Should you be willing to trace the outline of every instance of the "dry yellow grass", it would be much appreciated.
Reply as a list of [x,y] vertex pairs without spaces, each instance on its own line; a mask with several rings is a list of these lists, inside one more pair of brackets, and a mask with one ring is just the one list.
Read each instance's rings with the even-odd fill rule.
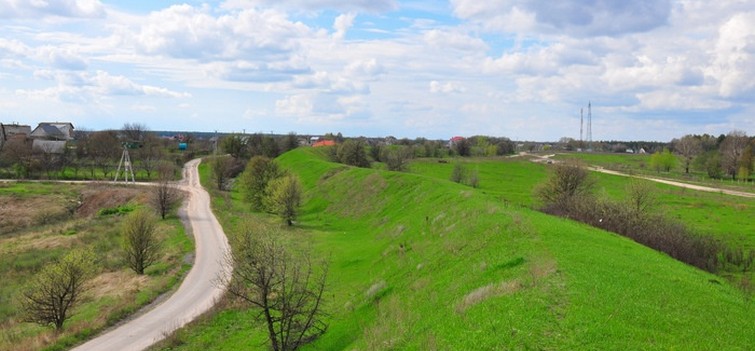
[[493,283],[476,289],[464,296],[456,307],[456,313],[462,313],[471,307],[481,302],[494,297],[512,294],[518,291],[522,288],[522,284],[517,280],[511,280],[498,283]]
[[90,293],[93,298],[97,299],[106,296],[121,296],[139,291],[143,287],[147,285],[149,278],[145,275],[138,275],[129,270],[121,270],[119,271],[102,273],[96,277],[91,281],[91,288]]

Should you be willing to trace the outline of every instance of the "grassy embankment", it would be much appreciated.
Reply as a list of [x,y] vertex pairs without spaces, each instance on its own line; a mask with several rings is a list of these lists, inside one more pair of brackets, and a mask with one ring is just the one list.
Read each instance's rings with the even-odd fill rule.
[[[279,157],[281,164],[300,176],[306,189],[305,204],[297,228],[287,234],[298,242],[309,243],[317,254],[331,259],[327,307],[331,314],[329,331],[307,349],[317,350],[366,349],[414,349],[418,350],[451,349],[746,349],[755,343],[755,320],[751,302],[742,292],[713,275],[686,265],[622,237],[567,220],[548,216],[519,205],[528,202],[532,186],[545,171],[542,166],[523,163],[512,172],[498,173],[494,168],[480,167],[483,188],[474,189],[437,177],[353,168],[326,162],[311,149],[299,149]],[[205,350],[266,349],[261,331],[250,332],[251,314],[234,305],[179,333],[166,348],[182,350]],[[215,208],[227,232],[240,225],[248,212],[235,191],[225,198],[215,197]],[[505,185],[497,190],[484,187],[495,178]],[[266,216],[250,215],[256,220],[267,220]]]
[[[0,183],[0,272],[0,334],[0,350],[57,350],[67,348],[88,338],[101,329],[116,322],[150,302],[179,283],[183,272],[189,268],[183,258],[193,250],[193,244],[176,215],[158,223],[158,235],[164,239],[164,255],[160,262],[149,268],[144,276],[138,276],[125,266],[121,244],[121,223],[126,213],[143,206],[146,200],[146,188],[34,183]],[[50,328],[22,322],[19,300],[25,282],[45,265],[62,257],[71,249],[91,247],[97,256],[97,274],[82,304],[73,310],[71,319],[66,322],[63,333],[57,334]],[[84,203],[72,214],[66,208],[71,202],[80,200]]]
[[[755,199],[738,197],[716,193],[700,192],[643,180],[652,187],[658,204],[657,211],[661,211],[683,222],[698,233],[710,234],[733,246],[755,249],[755,223],[752,219],[755,214]],[[457,160],[447,163],[439,163],[433,159],[420,159],[412,162],[410,169],[414,173],[438,179],[449,179],[455,162],[461,162],[468,171],[478,170],[480,181],[479,190],[509,202],[529,207],[536,206],[533,196],[533,188],[547,178],[547,168],[543,165],[516,158],[512,159],[501,159]],[[632,180],[630,178],[592,172],[597,181],[597,193],[618,200],[625,198],[626,188]],[[626,155],[618,155],[619,159],[623,159]],[[627,155],[631,158],[642,155]]]

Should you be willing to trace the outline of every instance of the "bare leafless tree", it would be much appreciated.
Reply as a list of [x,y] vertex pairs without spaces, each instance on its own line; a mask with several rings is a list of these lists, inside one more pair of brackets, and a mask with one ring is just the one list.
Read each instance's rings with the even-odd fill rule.
[[737,174],[741,157],[749,141],[746,135],[743,131],[733,131],[728,133],[720,146],[721,162],[724,171],[734,179]]
[[673,143],[677,152],[684,158],[685,173],[689,173],[690,164],[695,157],[702,152],[702,143],[700,139],[692,135],[686,135],[679,140],[675,140]]
[[5,142],[2,152],[0,155],[4,162],[14,166],[15,172],[17,178],[27,178],[30,176],[33,166],[35,160],[32,152],[31,141],[24,138],[14,138]]
[[627,186],[626,189],[629,205],[636,217],[645,217],[657,206],[657,198],[654,186],[653,187],[649,181],[634,179],[632,179]]
[[161,251],[161,243],[155,232],[156,226],[156,222],[153,216],[145,211],[140,210],[130,214],[124,223],[123,228],[123,248],[126,254],[126,262],[130,268],[138,274],[144,274],[145,269],[155,263],[159,259]]
[[572,201],[581,197],[590,195],[594,189],[595,183],[594,179],[590,177],[589,170],[581,163],[575,160],[570,160],[565,162],[554,164],[552,170],[551,174],[546,182],[536,189],[536,193],[545,206],[567,207],[573,204]]
[[229,173],[232,167],[233,161],[232,157],[220,156],[212,159],[211,162],[211,167],[213,180],[214,180],[218,190],[225,190],[227,181],[229,177]]
[[247,303],[259,311],[257,317],[265,322],[271,348],[276,351],[287,351],[294,350],[324,333],[327,327],[322,308],[327,272],[327,264],[315,265],[308,255],[298,255],[285,248],[281,239],[281,233],[271,229],[246,230],[235,238],[234,250],[225,257],[223,264],[232,269],[232,276],[219,276],[216,283],[221,286],[227,286],[230,294]]
[[122,148],[115,132],[113,131],[99,131],[91,134],[87,141],[87,154],[92,162],[92,170],[91,168],[92,177],[94,177],[94,173],[95,167],[100,169],[106,178],[113,169],[115,164],[121,153]]
[[173,166],[164,162],[159,168],[159,178],[157,184],[153,187],[150,199],[150,203],[154,210],[164,219],[169,212],[176,206],[180,198],[180,191],[173,185],[170,182],[173,178],[175,172]]
[[159,138],[154,133],[146,133],[143,137],[142,143],[134,154],[134,161],[138,163],[139,167],[146,172],[147,178],[151,179],[153,171],[159,166],[164,157],[164,151]]
[[46,325],[53,325],[57,330],[61,330],[66,319],[70,317],[70,311],[79,301],[82,295],[88,287],[87,282],[92,276],[94,272],[94,255],[91,251],[81,250],[76,250],[71,252],[58,262],[46,266],[36,275],[32,279],[22,294],[21,304],[26,321]]
[[126,140],[125,141],[133,142],[136,141],[143,141],[148,133],[150,129],[144,124],[138,123],[125,123],[122,128],[122,132],[123,136]]

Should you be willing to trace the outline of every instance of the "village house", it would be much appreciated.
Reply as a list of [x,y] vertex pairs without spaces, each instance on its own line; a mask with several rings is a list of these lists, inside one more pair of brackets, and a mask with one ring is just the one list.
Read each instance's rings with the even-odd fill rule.
[[74,126],[68,122],[42,122],[28,135],[34,139],[64,141],[73,140]]
[[4,124],[0,123],[0,149],[7,141],[15,139],[20,138],[25,140],[31,133],[31,127],[27,125],[11,124]]

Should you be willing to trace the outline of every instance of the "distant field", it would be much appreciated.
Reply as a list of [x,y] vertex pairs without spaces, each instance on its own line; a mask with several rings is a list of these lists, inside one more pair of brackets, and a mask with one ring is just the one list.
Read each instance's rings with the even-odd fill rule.
[[683,161],[678,155],[678,165],[669,172],[657,172],[650,167],[650,159],[651,155],[647,154],[591,153],[558,153],[553,159],[560,160],[573,158],[582,160],[587,164],[599,166],[609,169],[632,174],[640,174],[649,176],[673,179],[698,184],[744,191],[755,192],[755,180],[751,177],[750,182],[734,181],[727,177],[723,179],[710,179],[705,172],[698,171],[692,166],[689,174],[684,172]]
[[[124,217],[119,215],[143,206],[146,194],[144,188],[32,183],[0,183],[0,286],[0,350],[15,350],[64,349],[85,339],[104,327],[112,324],[153,300],[179,282],[182,272],[188,268],[183,257],[194,250],[192,242],[175,216],[159,223],[158,233],[164,240],[164,256],[159,263],[149,268],[145,276],[138,276],[125,266],[122,257],[120,225]],[[62,257],[71,249],[91,247],[97,255],[99,273],[92,283],[93,287],[67,323],[63,332],[57,336],[51,328],[21,322],[18,300],[25,281],[46,264]],[[71,214],[66,207],[77,200],[83,204]]]
[[[713,234],[735,245],[755,249],[755,199],[689,190],[659,183],[647,182],[655,189],[659,206],[658,210],[663,211],[685,223],[698,232]],[[507,201],[526,206],[533,206],[535,202],[533,192],[536,185],[547,178],[547,165],[530,162],[519,158],[502,158],[498,159],[463,159],[441,163],[433,159],[417,159],[410,166],[411,172],[439,179],[449,179],[455,162],[461,162],[468,171],[478,170],[480,177],[480,191],[495,195]],[[617,199],[624,197],[626,186],[632,181],[628,178],[594,172],[592,175],[597,178],[598,193]],[[612,155],[593,155],[594,157],[619,160],[643,157],[642,155]]]
[[[318,254],[331,259],[326,306],[331,315],[329,331],[304,350],[470,350],[517,349],[610,350],[649,349],[693,349],[698,350],[747,349],[755,343],[755,317],[752,313],[752,300],[721,278],[693,268],[617,235],[530,210],[532,186],[546,175],[545,167],[525,162],[480,161],[481,189],[475,189],[447,181],[452,165],[418,161],[411,166],[417,175],[348,167],[323,161],[313,149],[299,149],[280,156],[280,163],[300,176],[306,188],[305,206],[297,227],[286,234],[294,242],[312,246]],[[157,349],[184,350],[206,350],[267,349],[261,330],[251,330],[250,312],[228,301],[225,309],[184,330]],[[215,211],[221,212],[221,223],[232,232],[246,220],[267,220],[269,225],[281,225],[265,215],[249,214],[236,191],[226,194],[215,194]]]

